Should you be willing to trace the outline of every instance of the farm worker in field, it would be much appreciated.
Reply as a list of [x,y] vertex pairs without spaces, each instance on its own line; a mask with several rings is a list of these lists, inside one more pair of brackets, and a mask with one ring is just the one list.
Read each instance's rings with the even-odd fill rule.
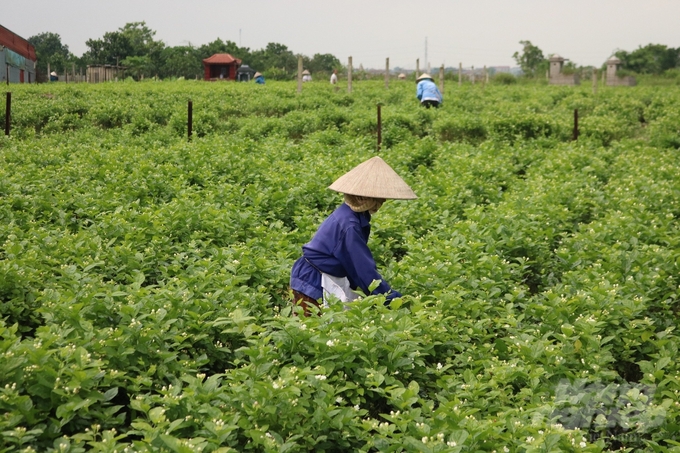
[[[374,157],[359,165],[335,181],[328,189],[344,194],[344,201],[320,226],[311,240],[302,247],[302,257],[295,262],[291,271],[290,286],[293,292],[295,303],[302,306],[305,316],[309,316],[311,305],[319,307],[320,300],[327,306],[329,295],[336,296],[341,302],[348,302],[360,297],[353,291],[360,289],[366,294],[385,294],[388,301],[401,296],[399,292],[392,289],[379,273],[376,264],[367,244],[369,238],[371,218],[387,199],[416,199],[416,195],[397,173],[379,157]],[[379,286],[371,293],[368,289],[374,280],[381,280]]]
[[261,73],[257,72],[254,75],[254,80],[256,84],[265,84],[265,81],[264,77]]
[[50,74],[50,80],[51,82],[56,81],[58,81],[58,76],[56,72],[54,71],[53,70]]
[[310,82],[313,80],[309,71],[305,69],[302,73],[302,82]]
[[417,87],[416,95],[421,104],[427,108],[433,107],[439,107],[443,102],[443,98],[432,77],[428,73],[424,73],[416,79]]
[[336,85],[338,82],[337,71],[338,70],[334,69],[332,74],[330,78],[330,82],[332,85]]

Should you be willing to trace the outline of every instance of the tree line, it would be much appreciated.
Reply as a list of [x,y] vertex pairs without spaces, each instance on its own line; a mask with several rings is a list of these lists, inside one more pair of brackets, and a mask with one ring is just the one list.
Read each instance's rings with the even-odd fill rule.
[[[35,48],[38,61],[37,69],[40,74],[45,74],[49,63],[50,69],[61,73],[71,70],[74,64],[77,68],[84,68],[88,65],[103,64],[124,66],[128,75],[136,78],[157,76],[163,78],[181,77],[190,78],[203,75],[202,60],[216,53],[228,53],[254,69],[264,73],[270,79],[286,79],[294,77],[297,73],[298,55],[283,44],[269,43],[264,49],[252,50],[246,47],[241,47],[229,40],[224,41],[219,38],[207,44],[196,46],[190,44],[181,46],[166,46],[162,41],[154,39],[156,32],[148,27],[145,22],[131,22],[113,32],[107,32],[100,38],[86,40],[87,51],[79,57],[71,53],[67,45],[62,42],[59,33],[44,32],[27,39]],[[340,61],[332,54],[316,54],[311,57],[302,55],[304,67],[312,72],[329,72],[342,67]]]
[[[52,70],[62,73],[75,66],[80,69],[93,64],[120,65],[126,67],[127,74],[136,78],[157,76],[163,78],[181,77],[193,78],[203,73],[202,60],[216,53],[228,53],[271,79],[288,79],[296,77],[298,55],[281,43],[270,43],[263,49],[253,50],[219,38],[200,46],[188,45],[169,47],[159,40],[154,39],[156,32],[148,27],[145,22],[131,22],[113,32],[107,32],[100,38],[86,40],[87,51],[80,57],[73,55],[57,33],[45,32],[31,37],[27,40],[35,47],[38,60],[38,73],[46,74],[48,62]],[[620,59],[622,73],[660,75],[669,72],[674,74],[680,72],[680,48],[673,48],[660,44],[649,44],[632,51],[618,50],[613,54]],[[549,68],[549,55],[545,56],[542,49],[528,41],[519,41],[523,49],[512,56],[527,77],[542,77]],[[302,55],[304,67],[312,72],[330,72],[334,69],[343,69],[341,62],[333,54],[317,54],[310,57]],[[568,61],[562,70],[566,73],[585,70],[572,61]]]
[[[680,48],[673,48],[660,44],[648,44],[633,51],[617,50],[613,55],[621,60],[621,67],[622,73],[662,75],[669,72],[675,74],[680,72]],[[527,77],[541,77],[548,71],[550,54],[546,57],[541,49],[528,41],[520,41],[523,51],[514,53],[513,57]],[[584,68],[569,60],[564,66],[563,71],[566,73],[578,71]],[[606,69],[605,62],[600,69]]]

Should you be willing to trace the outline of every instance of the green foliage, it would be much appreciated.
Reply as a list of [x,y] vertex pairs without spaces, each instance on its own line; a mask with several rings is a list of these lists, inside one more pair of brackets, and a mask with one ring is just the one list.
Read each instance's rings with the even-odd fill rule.
[[504,85],[509,85],[516,84],[517,80],[515,76],[509,73],[499,73],[493,76],[493,82],[498,83]]
[[[678,155],[678,88],[634,87],[593,91],[588,87],[446,85],[444,106],[436,110],[420,109],[413,84],[357,83],[351,95],[324,84],[307,84],[299,95],[293,82],[269,82],[264,86],[186,81],[175,82],[20,86],[13,88],[13,135],[0,141],[0,451],[348,451],[469,452],[514,451],[677,451],[680,375],[677,361],[680,272]],[[338,303],[307,319],[289,302],[289,271],[302,246],[342,198],[325,188],[339,175],[376,153],[375,103],[382,102],[383,157],[420,196],[416,201],[388,201],[373,219],[369,245],[386,280],[407,295],[386,307],[382,296],[366,297],[345,308]],[[187,98],[194,104],[194,136],[186,141]],[[580,109],[581,138],[571,142],[572,109]]]
[[649,44],[630,52],[622,50],[614,53],[621,61],[621,69],[628,70],[640,74],[653,74],[658,75],[668,70],[680,67],[680,48],[675,49],[659,44]]
[[520,41],[522,48],[522,53],[516,52],[513,54],[513,58],[521,68],[524,74],[528,77],[534,77],[541,74],[542,71],[546,65],[547,61],[540,49],[529,41]]
[[47,74],[47,65],[50,64],[50,69],[54,71],[62,72],[67,69],[67,63],[71,62],[74,58],[67,45],[62,43],[60,35],[56,33],[48,32],[44,32],[31,37],[28,40],[35,48],[37,60],[37,72],[43,74]]

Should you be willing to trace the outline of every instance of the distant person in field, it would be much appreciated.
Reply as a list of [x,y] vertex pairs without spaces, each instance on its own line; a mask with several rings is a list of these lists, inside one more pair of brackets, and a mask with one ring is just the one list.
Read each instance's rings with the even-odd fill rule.
[[310,82],[312,81],[312,77],[310,72],[308,70],[304,70],[302,73],[302,82]]
[[265,79],[263,75],[261,73],[257,72],[254,75],[254,80],[256,84],[265,84]]
[[[329,298],[333,296],[345,304],[360,297],[354,290],[360,290],[367,294],[385,294],[388,301],[401,296],[399,292],[392,289],[379,273],[374,259],[367,245],[371,228],[370,223],[371,218],[387,199],[416,199],[416,195],[397,173],[379,157],[374,157],[359,165],[335,181],[328,189],[344,194],[344,201],[320,226],[311,240],[302,247],[302,255],[294,264],[291,271],[290,284],[296,304],[301,306],[306,317],[310,315],[312,306],[328,306]],[[380,285],[370,293],[368,288],[374,280],[380,280]]]
[[334,69],[332,74],[330,78],[330,82],[332,85],[336,85],[338,82],[337,71],[338,70]]
[[432,77],[428,73],[424,73],[416,79],[417,86],[416,95],[421,104],[427,108],[434,107],[439,107],[443,102],[443,98]]

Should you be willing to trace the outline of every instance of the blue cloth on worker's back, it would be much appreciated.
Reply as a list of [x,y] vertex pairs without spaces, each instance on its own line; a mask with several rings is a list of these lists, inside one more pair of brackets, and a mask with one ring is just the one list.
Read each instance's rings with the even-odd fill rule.
[[435,101],[439,103],[443,103],[443,99],[441,94],[435,83],[429,79],[424,79],[417,84],[417,97],[421,102],[428,100]]
[[254,79],[254,80],[256,84],[265,84],[265,81],[264,76],[259,76]]
[[367,245],[370,233],[370,214],[366,212],[359,213],[352,211],[348,205],[343,203],[322,223],[311,241],[303,246],[303,256],[295,262],[292,269],[290,283],[291,288],[317,300],[322,298],[321,272],[337,277],[346,277],[349,281],[352,289],[360,288],[369,295],[368,287],[374,279],[382,281],[372,294],[385,294],[388,300],[402,296],[399,292],[392,290],[379,273],[372,255]]

